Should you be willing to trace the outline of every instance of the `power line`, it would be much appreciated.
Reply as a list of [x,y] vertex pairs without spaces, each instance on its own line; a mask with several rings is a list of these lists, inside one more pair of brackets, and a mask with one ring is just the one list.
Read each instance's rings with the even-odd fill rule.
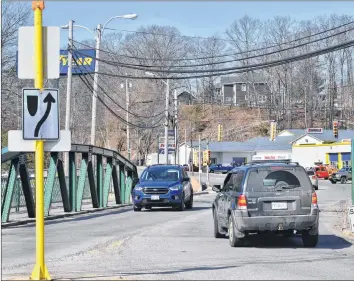
[[152,80],[161,79],[172,79],[179,80],[183,79],[200,78],[240,73],[276,66],[309,58],[350,47],[354,45],[354,40],[352,40],[347,42],[333,46],[308,53],[287,58],[279,60],[272,61],[264,63],[250,65],[246,67],[234,67],[219,69],[215,71],[205,70],[190,70],[180,71],[174,70],[174,71],[154,69],[154,70],[137,67],[125,66],[123,63],[122,67],[131,68],[139,70],[147,71],[148,70],[156,72],[175,73],[183,74],[188,73],[198,73],[213,72],[210,74],[187,76],[183,77],[179,76],[171,78],[172,77],[143,77],[112,74],[107,73],[99,72],[99,74],[115,77],[137,79],[154,79]]
[[[134,124],[130,122],[128,122],[123,118],[114,112],[101,98],[102,97],[97,96],[97,99],[114,115],[117,119],[121,120],[124,124],[129,125],[133,127],[144,129],[153,129],[161,126],[161,124],[160,124],[153,126],[142,126]],[[93,91],[93,88],[89,84],[86,77],[82,75],[78,75],[80,79],[90,91]],[[164,120],[164,116],[163,116],[155,123],[159,123],[163,118]],[[81,70],[79,71],[83,74]],[[85,79],[81,78],[84,77]]]
[[[120,108],[126,112],[127,112],[133,116],[137,118],[144,118],[148,119],[149,118],[153,118],[158,116],[164,114],[164,111],[161,112],[153,116],[144,116],[138,115],[129,111],[122,106],[109,95],[107,93],[98,83],[98,86],[105,95],[115,104]],[[94,79],[91,74],[92,73],[89,73],[85,65],[83,65],[87,73],[93,81]],[[113,92],[114,92],[106,83],[105,85],[106,87]],[[76,60],[74,53],[73,55],[73,59],[74,59],[76,63]],[[103,79],[100,78],[102,82],[103,81],[105,83]],[[81,69],[80,72],[82,73]]]
[[[250,56],[243,58],[229,60],[216,62],[206,63],[201,64],[181,65],[171,65],[167,66],[159,65],[150,65],[138,64],[124,63],[117,61],[112,61],[101,59],[100,60],[108,64],[121,66],[124,65],[128,68],[137,69],[141,69],[137,67],[144,67],[148,68],[157,67],[163,68],[167,67],[169,68],[196,67],[216,65],[234,62],[243,61],[247,60],[266,56],[287,51],[298,48],[327,39],[333,37],[346,33],[350,31],[354,30],[354,27],[341,32],[334,34],[330,35],[297,45],[282,49],[273,51],[267,53]],[[158,72],[166,72],[162,70],[157,71]],[[151,69],[150,69],[150,71],[156,71]],[[205,72],[210,72],[208,71],[202,71]],[[117,56],[119,55],[114,55]]]
[[[181,61],[200,60],[217,58],[222,57],[234,56],[248,53],[260,51],[265,50],[270,48],[279,47],[283,45],[287,45],[292,43],[298,41],[322,34],[332,31],[351,24],[354,23],[354,21],[350,21],[350,22],[328,29],[319,32],[286,42],[274,44],[273,46],[267,46],[255,49],[253,49],[236,53],[228,54],[224,54],[215,56],[203,57],[188,58],[174,59],[156,59],[137,57],[126,55],[119,55],[115,54],[112,52],[104,50],[100,50],[100,51],[113,54],[119,56],[129,58],[145,60],[149,60],[170,61]],[[92,47],[83,43],[73,40],[75,42],[87,47],[92,48]]]

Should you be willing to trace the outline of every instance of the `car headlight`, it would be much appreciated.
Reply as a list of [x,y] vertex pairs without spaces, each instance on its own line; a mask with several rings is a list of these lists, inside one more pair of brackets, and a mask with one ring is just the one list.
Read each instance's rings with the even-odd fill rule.
[[341,175],[337,174],[334,176],[339,178],[340,176]]
[[169,188],[171,191],[177,191],[181,189],[183,187],[180,185],[175,185],[177,186],[173,186]]
[[144,188],[140,186],[136,186],[134,189],[137,191],[142,191],[143,189]]

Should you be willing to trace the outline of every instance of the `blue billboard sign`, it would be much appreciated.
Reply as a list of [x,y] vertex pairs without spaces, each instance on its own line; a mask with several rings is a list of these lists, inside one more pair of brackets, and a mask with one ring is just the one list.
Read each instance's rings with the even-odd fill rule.
[[[83,74],[94,73],[95,71],[95,59],[96,51],[93,49],[82,49],[80,50],[74,50],[73,53],[73,62],[72,73],[73,75],[78,74]],[[60,53],[60,75],[67,75],[68,67],[68,51],[66,50],[61,50]]]
[[[73,51],[73,62],[72,73],[73,75],[95,73],[95,59],[96,53],[95,49],[82,49],[80,50]],[[60,50],[59,64],[60,70],[60,76],[67,76],[68,66],[68,50]],[[16,52],[16,73],[18,73],[18,52]]]

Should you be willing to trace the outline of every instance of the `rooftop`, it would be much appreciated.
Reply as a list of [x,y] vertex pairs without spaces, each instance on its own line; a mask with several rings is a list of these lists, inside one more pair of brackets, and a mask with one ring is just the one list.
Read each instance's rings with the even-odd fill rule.
[[[339,139],[334,139],[332,130],[325,130],[320,134],[307,134],[305,129],[291,129],[280,132],[281,135],[285,132],[289,132],[289,135],[279,136],[276,137],[275,141],[271,141],[268,136],[266,137],[261,137],[253,138],[245,142],[234,142],[230,141],[226,142],[209,142],[209,150],[216,152],[244,152],[267,151],[283,151],[285,150],[290,151],[292,148],[292,143],[296,140],[303,136],[309,135],[318,139],[324,142],[335,142],[340,141],[343,139],[347,139],[354,138],[354,130],[339,130]],[[205,150],[207,147],[206,141],[201,141],[201,149]],[[192,144],[194,148],[198,148],[199,144],[196,140]],[[186,144],[190,147],[190,141]]]

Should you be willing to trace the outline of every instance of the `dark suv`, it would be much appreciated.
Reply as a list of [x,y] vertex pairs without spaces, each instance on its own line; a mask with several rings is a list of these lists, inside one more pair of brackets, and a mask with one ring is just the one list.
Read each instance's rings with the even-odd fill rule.
[[274,232],[289,237],[293,235],[294,231],[302,235],[303,244],[308,247],[316,247],[318,240],[319,210],[317,203],[317,195],[304,168],[297,164],[289,163],[257,163],[238,167],[229,172],[224,181],[223,187],[214,185],[212,189],[218,193],[213,203],[214,231],[214,235],[217,239],[228,235],[230,244],[233,247],[243,244],[243,239],[246,235],[254,233]]
[[193,206],[193,190],[188,175],[181,165],[153,165],[146,168],[143,172],[138,182],[132,191],[132,200],[133,198],[134,211],[141,211],[142,207],[146,209],[150,209],[153,207],[163,207],[170,206],[182,211],[186,208],[191,210]]

